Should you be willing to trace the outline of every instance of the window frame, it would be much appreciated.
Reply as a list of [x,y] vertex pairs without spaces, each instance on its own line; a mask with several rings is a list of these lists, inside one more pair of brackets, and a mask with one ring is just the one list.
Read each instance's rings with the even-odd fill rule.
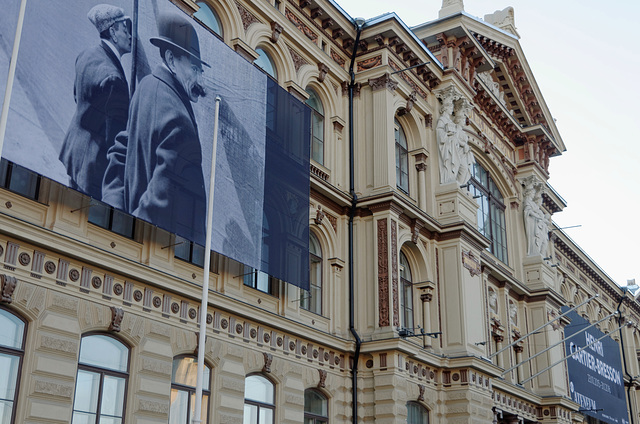
[[[202,0],[198,0],[194,2],[200,7],[197,11],[193,13],[193,18],[200,22],[203,26],[220,39],[224,41],[224,29],[220,18],[218,14],[214,8],[206,1]],[[205,20],[200,18],[197,14],[204,7],[208,8],[215,20],[217,25],[219,28],[219,32],[218,32],[208,24]],[[202,16],[207,14],[206,13],[200,14],[201,18]]]
[[[200,268],[204,268],[204,262],[206,253],[204,247],[185,238],[175,234],[174,257],[180,260],[194,265]],[[186,244],[188,245],[188,252],[187,257],[180,256],[180,252],[179,247]],[[196,250],[201,252],[202,258],[202,262],[198,261],[194,254]]]
[[[300,304],[301,308],[314,314],[322,315],[323,309],[323,268],[322,249],[318,238],[311,230],[309,234],[310,238],[309,266],[310,274],[309,283],[310,285],[309,290],[301,290],[300,297]],[[319,271],[316,283],[314,285],[313,270],[312,264],[317,264]],[[311,252],[312,238],[316,241],[314,243],[320,255]],[[311,306],[315,304],[313,294],[317,295],[315,299],[319,299],[317,308]]]
[[[311,140],[310,151],[310,158],[319,164],[325,166],[325,118],[324,105],[320,96],[316,90],[311,87],[307,87],[305,90],[309,97],[305,102],[311,109],[311,125],[310,136]],[[314,157],[314,146],[319,146],[318,150],[320,153],[320,157]],[[317,127],[321,129],[321,137],[318,137],[314,129]],[[310,102],[313,98],[315,102]]]
[[[401,270],[400,274],[401,290],[399,298],[400,322],[400,328],[406,330],[411,331],[413,334],[415,321],[414,312],[413,279],[408,259],[405,253],[400,249],[399,256],[399,263]],[[407,270],[408,272],[409,280],[402,276],[404,272],[406,276]]]
[[[396,187],[404,193],[409,195],[409,156],[408,143],[405,132],[401,124],[396,117],[394,119],[394,129],[395,151],[396,175]],[[403,164],[407,171],[403,171]],[[404,146],[402,143],[404,140]]]
[[[96,199],[90,199],[89,211],[87,217],[88,222],[96,226],[112,232],[128,239],[135,240],[136,227],[137,220],[134,216],[130,215]],[[117,214],[121,215],[122,218],[131,220],[131,231],[127,233],[114,228],[114,217]],[[92,220],[92,216],[91,211],[95,208],[99,208],[107,211],[108,215],[107,219],[108,223],[104,225],[96,220]]]
[[24,360],[27,334],[28,328],[28,322],[27,320],[10,309],[0,305],[0,312],[4,311],[9,315],[16,318],[23,323],[23,327],[21,345],[19,348],[10,347],[7,345],[0,345],[0,353],[9,356],[17,357],[18,361],[15,385],[14,397],[11,401],[12,405],[12,412],[9,420],[9,424],[15,423],[17,408],[17,404],[20,387],[22,368]]
[[506,206],[504,203],[504,198],[490,172],[482,165],[476,162],[473,167],[473,171],[470,178],[468,189],[476,199],[479,208],[477,214],[477,223],[480,233],[489,239],[491,243],[487,250],[502,262],[508,265],[508,252],[506,222]]
[[[187,422],[183,424],[190,424],[192,419],[191,414],[191,399],[193,394],[194,400],[196,390],[195,386],[187,386],[179,383],[175,383],[174,380],[173,363],[177,360],[181,360],[187,358],[195,359],[195,363],[197,364],[197,357],[189,354],[182,355],[174,356],[172,363],[171,392],[174,390],[187,392]],[[206,407],[203,401],[202,405],[202,410],[207,410],[207,419],[204,424],[211,422],[210,417],[209,410],[211,403],[211,389],[212,367],[205,363],[205,365],[209,371],[209,380],[206,386],[203,384],[202,396],[207,396]],[[170,406],[171,408],[171,401]]]
[[[406,403],[407,411],[407,415],[406,424],[429,424],[430,418],[430,410],[418,402],[413,401],[409,401]],[[409,421],[411,413],[411,408],[415,408],[419,410],[421,414],[425,414],[426,418],[426,423],[422,422],[411,422]]]
[[[262,374],[250,374],[245,377],[245,390],[243,404],[243,422],[244,420],[244,414],[246,411],[245,406],[247,405],[256,406],[258,414],[257,415],[257,422],[249,424],[262,424],[260,421],[260,413],[259,415],[261,409],[268,409],[272,411],[272,423],[276,423],[276,384],[272,381]],[[258,377],[263,379],[270,383],[272,387],[273,395],[272,404],[270,404],[246,398],[246,388],[247,380],[252,377]]]
[[[322,392],[314,388],[307,388],[304,393],[305,398],[304,411],[304,424],[329,424],[329,398]],[[326,416],[319,415],[311,412],[307,412],[307,407],[306,398],[307,392],[312,392],[322,397],[325,403],[327,414]],[[308,419],[313,421],[309,422],[307,421]]]
[[[22,166],[3,158],[0,160],[0,187],[24,197],[35,201],[39,200],[42,176]],[[11,187],[12,178],[14,175],[14,169],[24,170],[30,179],[35,179],[33,190],[33,193],[28,193]]]
[[[91,372],[99,375],[99,389],[97,395],[97,401],[95,418],[97,423],[100,421],[102,402],[103,386],[105,376],[115,377],[124,379],[124,387],[122,403],[122,409],[121,424],[125,423],[126,412],[128,392],[128,380],[130,375],[131,357],[131,347],[120,339],[108,333],[96,332],[93,332],[81,335],[80,348],[78,352],[78,357],[76,379],[74,390],[74,398],[72,404],[72,411],[71,424],[73,424],[73,416],[76,411],[75,407],[75,403],[77,395],[78,374],[80,370]],[[103,368],[93,365],[85,364],[80,362],[80,354],[82,347],[82,343],[85,339],[94,336],[99,336],[108,337],[115,340],[124,346],[127,350],[127,371],[123,372],[107,368]],[[86,412],[78,410],[77,412]]]

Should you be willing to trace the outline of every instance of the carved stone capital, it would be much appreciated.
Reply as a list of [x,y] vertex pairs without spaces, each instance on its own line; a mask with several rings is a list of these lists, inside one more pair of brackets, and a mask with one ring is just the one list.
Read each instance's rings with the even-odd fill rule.
[[432,293],[423,293],[425,294],[421,294],[420,299],[424,302],[431,302],[433,298],[433,297]]
[[416,163],[416,165],[415,166],[417,171],[420,172],[425,171],[427,169],[427,165],[425,163],[421,162],[420,163]]
[[13,300],[13,293],[15,290],[17,284],[17,280],[15,277],[4,274],[0,276],[0,285],[1,293],[0,302],[6,303],[10,304]]
[[369,79],[368,82],[373,92],[378,91],[384,89],[388,89],[393,92],[397,87],[398,83],[392,80],[389,73],[385,73],[385,74],[377,78]]

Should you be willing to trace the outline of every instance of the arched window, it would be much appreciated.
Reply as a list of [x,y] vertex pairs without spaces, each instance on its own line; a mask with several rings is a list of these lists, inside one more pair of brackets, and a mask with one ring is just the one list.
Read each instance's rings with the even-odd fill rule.
[[307,88],[306,92],[310,95],[306,102],[312,109],[311,138],[311,158],[320,164],[324,164],[324,111],[322,103],[316,92],[312,88]]
[[318,314],[322,314],[322,251],[317,237],[310,231],[309,250],[310,282],[310,291],[301,291],[301,298],[300,300],[302,308]]
[[306,389],[304,395],[304,424],[328,424],[328,402],[326,397],[321,393],[313,389]]
[[199,10],[195,12],[193,16],[199,20],[209,28],[216,34],[221,37],[223,36],[222,27],[220,20],[216,14],[210,6],[206,2],[202,1],[197,1],[196,4],[200,7]]
[[476,162],[473,167],[473,171],[469,189],[476,198],[479,208],[477,212],[478,227],[480,232],[492,241],[489,248],[490,252],[500,260],[506,264],[508,263],[506,238],[505,207],[503,197],[494,181],[487,170]]
[[261,375],[249,375],[245,381],[245,385],[244,424],[274,424],[275,420],[275,389],[273,383]]
[[16,406],[19,382],[18,377],[24,355],[24,349],[26,328],[26,324],[23,320],[6,309],[0,308],[0,371],[0,413],[0,422],[5,423],[14,423]]
[[400,265],[401,293],[400,298],[400,327],[409,330],[413,330],[414,326],[413,315],[413,288],[411,272],[408,261],[404,253],[401,250],[399,259]]
[[[190,424],[194,413],[195,403],[195,392],[197,380],[197,358],[189,356],[175,358],[173,361],[169,424]],[[201,416],[202,423],[208,423],[208,415],[210,391],[210,369],[205,363],[203,379],[203,390]]]
[[107,335],[90,335],[82,337],[81,342],[73,410],[72,424],[97,423],[122,423],[125,409],[125,395],[128,376],[129,354],[129,348],[114,338]]
[[273,61],[270,56],[266,51],[261,48],[256,48],[256,52],[259,56],[254,62],[254,64],[263,70],[270,76],[275,80],[277,80],[277,71]]
[[398,188],[407,194],[409,193],[408,170],[408,147],[404,131],[397,119],[394,119],[395,154],[396,156],[396,183]]
[[428,424],[429,422],[428,410],[421,405],[415,402],[407,402],[407,409],[408,412],[407,417],[407,424]]

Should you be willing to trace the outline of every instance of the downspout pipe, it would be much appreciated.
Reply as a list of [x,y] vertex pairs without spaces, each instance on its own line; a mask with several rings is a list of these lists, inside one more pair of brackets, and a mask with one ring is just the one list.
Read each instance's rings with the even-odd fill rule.
[[355,349],[352,368],[352,424],[358,424],[358,386],[357,382],[358,374],[358,363],[362,341],[355,328],[355,296],[354,263],[354,243],[353,228],[358,199],[355,189],[355,151],[354,128],[353,95],[355,84],[355,79],[354,66],[361,34],[365,22],[363,18],[356,18],[354,22],[356,26],[356,37],[350,64],[349,69],[350,81],[348,87],[349,127],[349,184],[351,200],[351,206],[349,214],[348,231],[348,263],[349,273],[348,277],[349,291],[349,329],[355,340]]
[[[631,392],[633,377],[628,370],[625,350],[623,332],[623,326],[619,330],[620,338],[620,342],[622,353],[622,360],[624,368],[624,372],[629,379],[629,385],[627,388],[627,399],[629,411],[630,424],[635,424],[634,414],[632,410],[633,407],[631,395]],[[623,318],[620,309],[622,304],[626,297],[627,290],[623,290],[623,294],[617,307],[618,318],[620,325]]]

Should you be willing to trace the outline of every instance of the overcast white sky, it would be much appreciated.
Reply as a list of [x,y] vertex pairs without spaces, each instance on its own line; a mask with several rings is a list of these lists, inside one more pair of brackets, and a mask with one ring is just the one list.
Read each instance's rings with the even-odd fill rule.
[[[569,205],[564,211],[553,216],[554,221],[561,227],[581,225],[564,231],[620,286],[633,277],[640,284],[640,258],[638,246],[640,239],[640,184],[635,180],[640,170],[640,49],[637,44],[638,19],[640,15],[640,0],[465,0],[465,11],[477,18],[512,5],[515,10],[515,23],[525,55],[567,148],[564,154],[551,160],[550,183]],[[385,0],[335,0],[352,17],[371,18],[386,12],[395,12],[409,27],[436,19],[443,0],[403,0],[396,2]]]

